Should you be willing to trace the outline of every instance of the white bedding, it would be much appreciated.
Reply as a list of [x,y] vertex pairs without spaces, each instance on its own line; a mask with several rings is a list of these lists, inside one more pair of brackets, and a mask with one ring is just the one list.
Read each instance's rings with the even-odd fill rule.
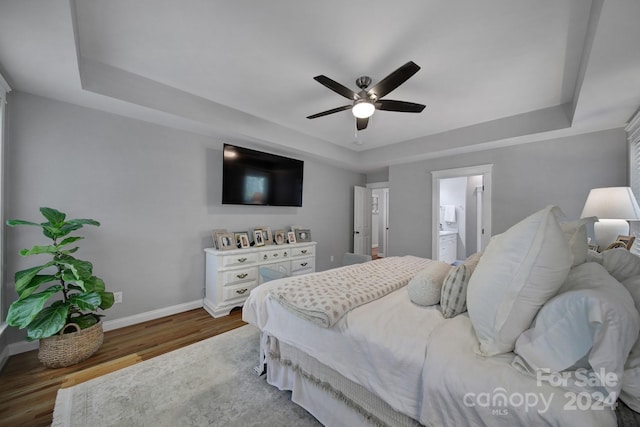
[[418,401],[417,396],[421,395],[421,373],[425,356],[427,339],[433,328],[444,320],[438,306],[427,308],[418,306],[411,303],[404,287],[384,297],[349,312],[331,328],[325,328],[299,318],[287,310],[269,295],[269,290],[280,283],[280,279],[263,284],[252,291],[243,308],[243,320],[315,357],[319,361],[337,371],[347,378],[364,386],[386,401],[394,409],[415,419],[418,415]]
[[[465,313],[442,323],[429,337],[427,356],[422,374],[424,391],[419,420],[426,425],[457,425],[528,426],[540,425],[612,427],[617,425],[615,411],[589,400],[586,395],[576,400],[564,389],[552,386],[543,380],[538,387],[536,380],[518,372],[510,365],[514,357],[513,352],[491,357],[483,357],[473,352],[478,343],[469,316]],[[583,409],[588,403],[593,403],[594,410]],[[501,396],[506,396],[507,404],[502,404]]]
[[[478,342],[467,314],[444,320],[439,306],[421,307],[410,302],[406,288],[402,288],[364,306],[352,310],[331,328],[324,328],[299,318],[284,308],[269,295],[269,289],[281,282],[277,280],[260,285],[252,291],[243,309],[243,319],[284,342],[294,346],[353,381],[362,385],[383,399],[394,409],[427,425],[575,425],[601,427],[617,425],[614,412],[607,409],[593,411],[565,408],[566,404],[571,402],[562,389],[553,387],[543,381],[538,387],[535,380],[518,372],[511,366],[514,353],[485,358],[472,351]],[[484,405],[483,398],[498,396],[502,388],[510,399],[538,397],[538,406],[528,408],[523,405]],[[546,403],[552,395],[551,406],[544,412]]]

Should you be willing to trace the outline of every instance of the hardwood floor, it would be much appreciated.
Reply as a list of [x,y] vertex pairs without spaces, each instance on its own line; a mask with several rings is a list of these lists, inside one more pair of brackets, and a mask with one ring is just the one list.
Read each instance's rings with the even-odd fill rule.
[[96,377],[151,358],[245,325],[241,318],[241,309],[236,309],[228,316],[214,319],[203,309],[198,309],[111,331],[105,333],[104,342],[100,349],[90,358],[72,367],[53,369],[43,367],[37,359],[37,350],[11,356],[0,373],[0,426],[48,426],[52,423],[53,410],[58,389],[69,387]]

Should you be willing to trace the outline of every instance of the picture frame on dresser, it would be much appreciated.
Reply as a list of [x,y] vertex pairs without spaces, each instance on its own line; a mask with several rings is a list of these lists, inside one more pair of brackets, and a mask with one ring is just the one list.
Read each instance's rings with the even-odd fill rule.
[[253,229],[255,233],[255,230],[261,230],[262,234],[262,239],[264,243],[265,246],[274,244],[273,235],[271,229],[271,228],[263,226],[257,226]]
[[282,245],[287,243],[287,233],[283,230],[275,230],[273,234],[273,243],[277,245]]
[[295,232],[291,231],[287,233],[287,239],[288,243],[293,244],[291,243],[296,243],[296,237]]
[[214,229],[211,231],[211,235],[213,240],[213,247],[217,249],[219,249],[218,244],[218,235],[220,234],[227,233],[227,230],[225,229]]
[[265,241],[263,236],[262,229],[255,229],[253,230],[254,244],[256,247],[263,246],[265,245]]
[[236,249],[235,239],[234,234],[229,232],[223,233],[216,233],[216,243],[217,241],[216,249],[223,251],[234,249]]
[[237,248],[249,248],[250,244],[247,232],[234,232],[235,239]]
[[311,240],[311,234],[309,229],[297,229],[296,228],[295,233],[296,242],[310,242]]

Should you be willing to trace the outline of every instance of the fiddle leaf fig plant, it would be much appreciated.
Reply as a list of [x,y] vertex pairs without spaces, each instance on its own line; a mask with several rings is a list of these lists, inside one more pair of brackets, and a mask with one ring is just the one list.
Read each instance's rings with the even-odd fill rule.
[[[11,304],[7,316],[7,323],[11,326],[21,329],[27,328],[27,341],[49,337],[62,331],[67,324],[76,323],[83,330],[95,324],[103,317],[95,312],[99,309],[106,310],[114,304],[113,292],[107,292],[103,280],[93,274],[93,265],[89,262],[71,256],[80,248],[68,246],[84,237],[68,235],[86,225],[100,226],[99,222],[92,219],[66,219],[66,214],[51,208],[43,207],[39,210],[47,221],[42,223],[20,220],[8,220],[6,224],[12,227],[20,225],[41,227],[44,236],[51,240],[50,244],[20,250],[20,256],[49,255],[52,259],[43,264],[15,272],[15,288],[19,298]],[[46,307],[48,301],[53,301]]]

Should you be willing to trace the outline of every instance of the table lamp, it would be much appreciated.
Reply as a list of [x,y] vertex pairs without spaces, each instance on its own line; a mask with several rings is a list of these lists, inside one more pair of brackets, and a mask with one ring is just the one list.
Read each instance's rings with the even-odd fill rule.
[[597,243],[602,250],[606,249],[610,244],[616,241],[619,235],[628,236],[630,227],[628,221],[640,219],[640,208],[630,187],[608,187],[606,188],[595,188],[590,191],[581,215],[582,218],[595,216],[599,219],[594,225],[594,232]]

